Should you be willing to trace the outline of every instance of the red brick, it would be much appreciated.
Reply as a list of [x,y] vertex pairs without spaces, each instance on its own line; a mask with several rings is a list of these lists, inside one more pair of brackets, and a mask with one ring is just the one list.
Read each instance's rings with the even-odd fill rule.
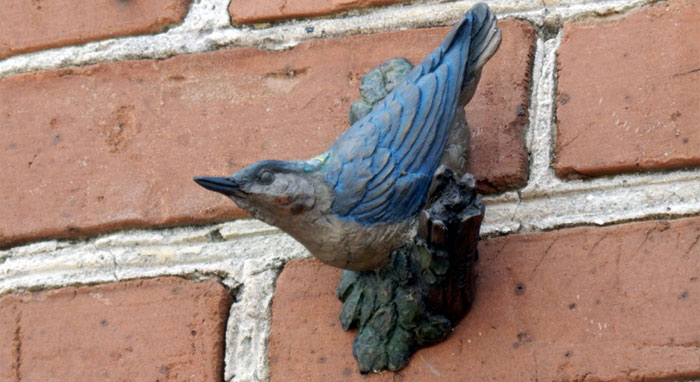
[[0,381],[17,381],[21,380],[18,374],[18,339],[19,333],[16,323],[19,317],[16,307],[16,300],[12,297],[0,298]]
[[232,18],[233,22],[238,24],[280,20],[280,19],[314,17],[336,13],[356,8],[361,8],[405,2],[409,0],[328,0],[321,1],[315,0],[271,0],[250,2],[245,0],[232,0],[229,6],[229,12]]
[[673,0],[644,7],[624,18],[606,22],[566,23],[559,53],[559,69],[557,115],[559,121],[555,165],[556,173],[563,177],[586,177],[644,170],[659,170],[699,166],[700,162],[700,130],[696,127],[700,116],[700,64],[697,59],[700,55],[700,2],[692,0]]
[[76,2],[72,0],[48,1],[36,0],[34,1],[10,1],[4,3],[0,12],[0,58],[27,52],[68,45],[72,45],[119,36],[159,32],[171,24],[180,23],[188,11],[190,0],[129,0],[125,1],[105,0],[97,0]]
[[[304,159],[324,151],[347,126],[348,106],[359,97],[358,87],[362,74],[390,57],[405,56],[417,63],[442,40],[448,28],[438,28],[308,41],[288,51],[272,53],[249,48],[179,56],[163,61],[150,60],[107,63],[86,67],[16,75],[0,79],[0,149],[5,160],[0,161],[0,172],[5,177],[0,184],[0,246],[46,237],[72,237],[131,227],[147,227],[197,223],[244,216],[243,212],[225,197],[202,189],[191,180],[194,175],[225,175],[261,159]],[[526,59],[533,43],[531,28],[517,21],[502,22],[505,44],[485,73],[485,90],[480,89],[472,107],[499,116],[493,119],[474,116],[474,144],[471,155],[477,178],[501,186],[510,184],[497,179],[524,179],[526,170],[515,153],[525,154],[520,122],[525,122],[516,114],[526,94],[529,63]]]
[[661,221],[626,224],[601,228],[585,227],[525,235],[515,235],[487,240],[481,243],[476,302],[471,311],[444,343],[417,352],[408,367],[396,374],[389,372],[368,377],[360,375],[351,353],[354,332],[343,332],[338,321],[340,305],[333,294],[341,271],[312,260],[294,261],[287,265],[277,281],[273,302],[270,347],[271,382],[286,381],[290,374],[303,381],[425,381],[430,380],[463,381],[632,381],[700,377],[700,320],[697,313],[700,309],[700,217],[667,222]]
[[502,42],[498,51],[485,66],[473,101],[466,106],[466,113],[471,133],[468,171],[475,175],[479,192],[484,193],[493,193],[522,187],[526,184],[529,162],[524,140],[528,119],[531,71],[534,54],[536,34],[533,28],[525,22],[498,22],[502,32]]
[[[69,287],[52,291],[7,296],[0,300],[0,306],[9,305],[17,311],[15,320],[0,320],[0,336],[5,332],[18,333],[10,343],[18,368],[11,369],[16,374],[5,380],[40,381],[222,381],[224,334],[231,297],[219,283],[213,280],[195,283],[176,278],[161,278],[76,288]],[[6,363],[3,349],[0,353],[0,362]],[[0,348],[7,348],[8,343],[4,340]]]

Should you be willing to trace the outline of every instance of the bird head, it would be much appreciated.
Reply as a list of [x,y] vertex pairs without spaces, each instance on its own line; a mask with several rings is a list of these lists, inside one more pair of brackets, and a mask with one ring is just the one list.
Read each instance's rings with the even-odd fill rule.
[[268,160],[255,163],[233,174],[229,177],[195,177],[194,181],[205,188],[225,195],[232,199],[241,208],[245,209],[258,219],[277,226],[283,226],[290,216],[299,216],[311,210],[316,203],[316,185],[318,178],[317,174],[319,165],[313,161],[282,161]]

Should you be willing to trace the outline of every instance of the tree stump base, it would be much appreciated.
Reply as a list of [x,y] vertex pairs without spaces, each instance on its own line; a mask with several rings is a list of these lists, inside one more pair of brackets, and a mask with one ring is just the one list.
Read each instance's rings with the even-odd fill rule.
[[392,252],[389,263],[378,270],[358,272],[344,270],[336,291],[337,297],[343,302],[340,318],[343,329],[359,328],[353,343],[353,353],[361,372],[378,372],[388,369],[393,371],[400,370],[408,364],[411,355],[420,348],[433,345],[443,340],[469,310],[474,300],[476,280],[475,263],[478,259],[477,243],[485,206],[477,193],[474,179],[469,173],[459,178],[448,168],[441,166],[435,173],[426,207],[420,214],[417,234],[414,241]]

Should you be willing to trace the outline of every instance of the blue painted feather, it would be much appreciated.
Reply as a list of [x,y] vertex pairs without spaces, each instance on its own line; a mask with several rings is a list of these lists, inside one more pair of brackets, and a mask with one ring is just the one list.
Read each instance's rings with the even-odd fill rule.
[[474,73],[484,64],[480,59],[481,52],[489,42],[486,38],[489,34],[483,20],[490,14],[484,5],[473,8],[451,31],[442,43],[407,75],[405,79],[366,116],[358,121],[342,134],[329,149],[327,164],[327,180],[334,188],[336,197],[331,209],[338,216],[366,225],[401,221],[415,215],[424,204],[433,173],[437,168],[448,137],[451,124],[463,86],[473,80]]

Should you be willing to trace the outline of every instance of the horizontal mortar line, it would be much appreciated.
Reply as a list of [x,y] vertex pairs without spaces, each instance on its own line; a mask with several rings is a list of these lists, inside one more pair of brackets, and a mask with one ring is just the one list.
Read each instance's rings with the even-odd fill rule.
[[[244,234],[227,235],[220,240],[201,240],[201,238],[179,232],[186,230],[191,227],[178,227],[159,229],[131,229],[124,231],[112,232],[95,237],[80,239],[55,239],[22,245],[0,251],[0,282],[2,279],[3,263],[9,261],[31,261],[38,256],[50,255],[38,267],[57,262],[55,254],[91,251],[94,255],[93,262],[98,260],[105,263],[116,253],[122,256],[132,255],[134,248],[138,248],[138,255],[145,257],[165,257],[177,255],[169,249],[179,248],[182,255],[196,254],[221,244],[240,245],[250,240],[262,240],[282,234],[280,230],[273,226],[268,229],[252,230]],[[256,226],[263,222],[250,219],[240,219],[228,223],[205,226],[210,232],[215,232],[228,225],[251,225]],[[156,234],[160,239],[152,238]],[[151,236],[145,240],[143,236]],[[202,230],[201,226],[196,228]]]
[[201,280],[216,277],[229,284],[240,283],[240,276],[235,274],[224,262],[214,263],[199,263],[175,264],[171,266],[149,267],[127,267],[115,269],[106,268],[94,269],[74,269],[70,272],[61,272],[57,271],[45,272],[40,271],[35,273],[12,276],[0,280],[0,297],[11,292],[27,290],[45,290],[62,287],[100,284],[146,278],[165,277],[172,276],[181,277],[191,280]]
[[587,190],[571,190],[567,192],[553,192],[540,197],[522,198],[516,201],[508,201],[488,205],[485,219],[482,234],[489,235],[516,232],[525,233],[585,225],[605,225],[664,216],[671,218],[680,218],[686,215],[691,216],[700,213],[700,177],[692,179],[605,189]]
[[[0,294],[13,290],[37,287],[46,288],[64,285],[119,281],[136,278],[184,274],[191,274],[195,272],[222,274],[242,281],[246,278],[283,263],[292,258],[308,257],[306,250],[291,238],[278,230],[260,229],[258,233],[249,232],[244,236],[234,235],[227,241],[167,243],[171,241],[185,240],[192,237],[190,228],[184,228],[161,230],[160,234],[165,239],[160,243],[139,243],[141,238],[146,235],[153,236],[153,231],[132,231],[116,233],[74,244],[54,241],[37,243],[0,252],[5,261],[0,266]],[[221,231],[232,226],[247,226],[259,227],[263,224],[254,220],[239,220],[230,223],[211,225],[209,231]],[[115,238],[109,246],[105,244],[110,235]],[[135,241],[119,240],[119,238],[135,237]],[[197,227],[194,231],[202,231],[202,227]],[[103,246],[97,246],[101,240]]]
[[[181,54],[206,52],[223,48],[246,47],[258,47],[270,50],[288,49],[303,41],[313,39],[382,32],[453,24],[477,1],[466,1],[432,4],[417,4],[412,6],[396,5],[372,9],[369,13],[342,17],[284,21],[272,24],[269,28],[261,29],[228,26],[215,28],[203,35],[197,25],[190,26],[186,23],[159,34],[120,37],[19,55],[0,60],[0,78],[19,73],[94,64],[104,62],[134,59],[161,59]],[[496,3],[491,6],[500,18],[520,18],[541,25],[545,17],[563,21],[589,14],[604,13],[616,10],[623,12],[649,3],[655,0],[610,0],[601,2],[547,7],[541,6],[517,9]],[[312,25],[315,30],[310,33],[305,30]]]
[[689,182],[694,183],[700,181],[700,169],[686,170],[678,170],[666,172],[635,173],[614,175],[598,178],[565,180],[557,177],[550,168],[545,175],[541,177],[537,183],[532,183],[525,186],[520,192],[523,199],[535,199],[550,196],[555,196],[571,194],[596,192],[605,191],[617,188],[626,189],[631,187],[680,184]]
[[[233,222],[202,227],[123,232],[110,234],[75,244],[55,241],[35,243],[0,252],[5,261],[0,266],[0,293],[16,289],[102,282],[110,282],[141,277],[199,272],[218,272],[232,276],[232,269],[246,262],[268,263],[276,260],[285,262],[290,259],[307,257],[308,253],[291,238],[275,228],[267,228],[254,220],[238,220]],[[700,189],[700,178],[673,183],[663,183],[585,192],[552,194],[542,197],[495,203],[488,202],[486,218],[481,232],[484,237],[513,232],[524,233],[580,225],[603,225],[642,219],[646,217],[664,215],[675,218],[700,213],[700,197],[694,190]],[[235,226],[241,229],[248,225],[262,227],[248,231],[246,236],[231,235],[228,241],[190,242],[185,240],[200,237],[194,233],[220,231]],[[140,243],[139,237],[155,235],[163,238],[160,243]],[[252,243],[257,240],[264,249],[254,249]]]

